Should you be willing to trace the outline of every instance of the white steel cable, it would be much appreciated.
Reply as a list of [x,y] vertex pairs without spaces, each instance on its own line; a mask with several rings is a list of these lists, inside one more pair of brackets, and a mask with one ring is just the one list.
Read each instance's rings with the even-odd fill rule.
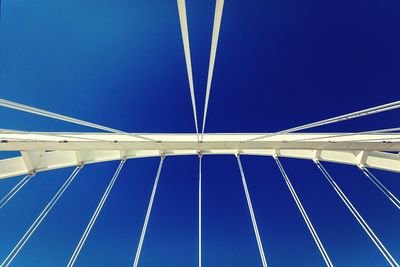
[[157,173],[153,187],[151,195],[146,214],[145,219],[142,230],[139,242],[137,249],[135,258],[133,266],[136,267],[138,266],[139,261],[142,247],[146,232],[149,219],[151,213],[152,207],[156,192],[159,179],[165,156],[161,156],[161,157]]
[[5,107],[22,111],[38,115],[47,117],[64,121],[76,124],[93,128],[103,130],[108,132],[121,133],[125,133],[125,132],[111,128],[81,120],[66,116],[51,112],[42,109],[36,108],[26,105],[21,104],[3,99],[0,99],[0,106],[4,106]]
[[[398,131],[400,131],[400,127],[395,127],[397,128],[391,128],[375,130],[358,132],[350,133],[335,133],[329,136],[317,137],[302,138],[293,140],[290,140],[290,142],[306,141],[315,140],[319,140],[324,139],[345,137],[358,135],[362,135],[366,136],[378,133],[388,133]],[[364,140],[359,139],[357,140],[349,140],[352,141],[364,141]],[[367,141],[371,140],[369,139],[365,139],[365,141]]]
[[35,176],[35,173],[31,174],[29,174],[27,175],[8,192],[0,201],[0,209],[7,204],[16,193],[28,182],[31,178]]
[[363,166],[359,166],[360,169],[367,177],[393,204],[399,209],[400,209],[400,200],[385,187],[367,168]]
[[[72,133],[52,133],[29,131],[25,131],[6,129],[0,129],[0,133],[9,134],[15,134],[28,135],[26,136],[32,135],[36,135],[52,137],[52,138],[56,137],[60,137],[71,138],[80,140],[99,141],[105,141],[104,139],[91,137],[84,137],[87,135],[83,134],[80,136],[73,136],[69,135]],[[120,134],[122,135],[126,135],[134,137],[148,141],[156,141],[156,140],[146,137],[143,136],[143,134],[146,135],[146,133],[126,133],[124,132]],[[27,141],[36,140],[33,138],[25,138],[13,137],[15,138],[12,138],[2,139],[8,141],[10,140]],[[51,140],[42,140],[44,141],[53,142],[57,142],[59,141],[54,141],[54,139],[49,139]],[[96,136],[96,134],[94,134],[90,136]],[[76,140],[71,140],[74,141]]]
[[202,265],[202,154],[199,154],[199,175],[198,194],[198,255],[198,266],[201,267]]
[[84,232],[73,253],[67,265],[67,267],[72,267],[75,263],[84,244],[93,226],[96,221],[99,214],[112,189],[117,178],[125,162],[125,160],[121,160],[121,161],[118,167],[104,193],[98,205],[87,226]]
[[[391,143],[395,140],[399,140],[400,142],[400,136],[398,137],[383,138],[379,138],[361,139],[354,139],[347,141],[343,141],[343,143],[348,142],[348,143],[353,142],[363,143],[367,142],[371,142],[381,141],[381,143],[386,143],[390,144]],[[336,141],[331,141],[334,142]]]
[[379,239],[363,218],[352,204],[345,194],[343,192],[330,175],[318,160],[315,160],[315,162],[321,172],[334,189],[344,203],[362,227],[387,261],[389,265],[395,267],[399,267],[399,265]]
[[26,105],[21,104],[4,99],[0,99],[0,106],[1,106],[25,112],[58,120],[69,122],[75,124],[92,128],[102,130],[107,132],[111,132],[119,134],[124,134],[133,136],[142,139],[149,141],[156,141],[149,138],[134,134],[132,134],[119,130],[86,121],[62,115]]
[[295,127],[285,130],[274,133],[268,134],[247,140],[244,142],[260,140],[267,137],[274,136],[280,134],[284,134],[312,128],[325,125],[352,119],[370,115],[379,113],[395,109],[400,108],[400,101],[396,101],[390,103],[354,112],[342,115],[327,119],[307,124]]
[[17,244],[4,260],[0,266],[1,267],[5,267],[10,265],[16,256],[26,243],[37,228],[47,215],[57,202],[68,187],[82,168],[83,165],[76,167],[72,173],[60,188],[50,201],[37,218],[27,231],[19,241]]
[[195,94],[194,90],[193,77],[191,60],[190,49],[188,29],[187,23],[186,8],[185,0],[177,0],[178,9],[180,22],[181,31],[183,43],[186,63],[187,72],[191,97],[195,127],[198,141],[199,139],[199,135],[197,115],[196,106]]
[[241,176],[244,190],[249,210],[256,238],[260,255],[263,267],[267,267],[267,264],[264,252],[263,247],[258,228],[257,224],[252,205],[246,181],[239,154],[236,155],[236,156]]
[[207,113],[210,94],[212,80],[214,68],[216,54],[219,35],[222,16],[224,3],[224,0],[216,0],[216,2],[214,20],[212,38],[209,65],[207,83],[204,110],[202,125],[201,141],[203,140],[205,128]]
[[23,131],[11,129],[0,128],[0,133],[25,133],[27,132]]
[[300,211],[305,222],[323,258],[327,267],[334,267],[318,235],[301,202],[297,195],[297,194],[293,186],[282,165],[278,157],[274,155],[274,158],[283,177],[289,189],[292,196],[296,203],[296,204]]

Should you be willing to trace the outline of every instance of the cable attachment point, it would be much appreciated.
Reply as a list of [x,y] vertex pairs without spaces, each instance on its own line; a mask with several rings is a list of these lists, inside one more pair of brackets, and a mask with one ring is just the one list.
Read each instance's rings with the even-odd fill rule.
[[77,165],[80,169],[86,164],[82,161],[80,161]]
[[164,160],[166,156],[165,152],[161,152],[163,153],[160,153],[160,156],[162,160]]
[[365,170],[365,165],[363,164],[358,164],[357,166],[361,171]]

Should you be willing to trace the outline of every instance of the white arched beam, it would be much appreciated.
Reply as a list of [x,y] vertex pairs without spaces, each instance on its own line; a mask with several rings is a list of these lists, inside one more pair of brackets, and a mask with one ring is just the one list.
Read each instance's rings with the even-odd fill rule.
[[[351,165],[363,165],[372,168],[395,172],[400,172],[400,155],[386,152],[351,150],[344,151],[334,150],[291,149],[243,149],[239,151],[236,149],[211,149],[207,150],[203,150],[203,154],[222,154],[233,155],[239,152],[244,155],[272,156],[277,155],[281,157],[285,157],[325,161]],[[86,164],[125,159],[151,157],[157,157],[164,153],[167,155],[198,155],[198,150],[130,150],[126,151],[116,150],[94,150],[90,151],[59,151],[43,152],[41,160],[36,166],[35,172],[39,172],[74,166],[82,162]],[[22,156],[0,160],[0,179],[27,174],[29,173]],[[359,155],[363,155],[362,159]]]
[[[205,154],[224,154],[233,155],[237,153],[250,155],[290,157],[294,158],[311,159],[355,165],[359,165],[396,172],[400,172],[400,155],[396,154],[400,151],[400,134],[395,133],[377,134],[353,134],[349,136],[347,132],[341,136],[337,133],[301,133],[277,135],[251,142],[244,142],[245,140],[266,134],[204,134],[204,142],[198,142],[196,134],[141,134],[145,139],[139,138],[134,135],[106,133],[54,133],[2,132],[0,136],[0,151],[21,151],[22,156],[8,159],[0,160],[0,179],[15,176],[73,166],[82,163],[93,163],[131,158],[138,158],[159,156],[164,153],[168,155],[198,155],[199,151]],[[309,141],[297,141],[295,140],[313,138]],[[158,141],[150,141],[146,139],[153,139]]]
[[[354,150],[377,151],[387,151],[400,152],[400,133],[361,134],[353,134],[349,136],[348,133],[329,133],[300,133],[282,134],[264,138],[251,142],[245,142],[246,139],[263,136],[267,134],[205,134],[202,142],[198,142],[196,134],[140,134],[141,138],[137,137],[138,134],[88,133],[15,133],[0,133],[0,151],[39,151],[62,150],[73,151],[108,150],[191,150],[234,149],[238,150],[243,149],[306,149],[329,150]],[[29,155],[35,158],[40,157],[38,153]],[[153,139],[157,141],[143,140],[145,139]]]

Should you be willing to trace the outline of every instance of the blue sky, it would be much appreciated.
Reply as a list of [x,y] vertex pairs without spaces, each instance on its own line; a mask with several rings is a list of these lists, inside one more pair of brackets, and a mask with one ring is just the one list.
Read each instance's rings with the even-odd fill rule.
[[[400,5],[394,1],[316,1],[270,0],[266,1],[225,1],[206,127],[206,132],[272,132],[361,109],[398,100],[400,80]],[[194,126],[176,1],[3,0],[0,27],[0,97],[130,132],[194,132]],[[261,266],[260,260],[235,158],[231,156],[206,156],[203,165],[203,266]],[[197,157],[166,158],[142,251],[140,266],[197,266]],[[272,158],[244,156],[242,160],[267,260],[271,266],[323,266],[323,261]],[[134,159],[126,163],[77,261],[75,266],[130,266],[133,261],[159,159]],[[301,160],[281,159],[283,164],[335,266],[387,266],[384,259],[313,163]],[[85,167],[14,261],[14,266],[65,266],[118,164],[110,162]],[[400,213],[355,167],[326,163],[327,169],[396,259],[400,261]],[[5,257],[72,171],[63,169],[39,174],[0,212],[0,259]],[[188,1],[187,10],[198,115],[203,111],[215,1]],[[94,131],[87,128],[0,108],[0,128],[39,131]],[[356,131],[398,127],[399,111],[382,114],[319,128],[312,131]],[[400,174],[372,170],[396,195],[400,195]],[[6,194],[21,178],[1,180],[0,195]],[[16,153],[0,153],[2,158]]]

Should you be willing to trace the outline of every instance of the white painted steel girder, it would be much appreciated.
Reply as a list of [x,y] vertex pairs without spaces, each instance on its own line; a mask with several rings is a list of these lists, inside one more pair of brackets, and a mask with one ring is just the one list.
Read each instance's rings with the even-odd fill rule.
[[[156,142],[142,139],[133,135],[129,135],[109,133],[0,133],[0,151],[21,151],[21,156],[0,160],[0,179],[27,174],[34,171],[38,172],[73,166],[81,163],[85,164],[133,158],[153,157],[163,155],[198,155],[199,150],[204,154],[233,154],[268,156],[278,155],[282,157],[287,157],[305,159],[316,159],[323,161],[354,165],[364,165],[370,167],[389,171],[400,172],[400,134],[346,135],[340,136],[336,133],[323,134],[303,133],[277,135],[251,142],[243,141],[266,134],[205,134],[203,142],[198,142],[195,134],[138,134],[142,136],[157,140]],[[309,141],[303,141],[309,138],[313,139]]]

